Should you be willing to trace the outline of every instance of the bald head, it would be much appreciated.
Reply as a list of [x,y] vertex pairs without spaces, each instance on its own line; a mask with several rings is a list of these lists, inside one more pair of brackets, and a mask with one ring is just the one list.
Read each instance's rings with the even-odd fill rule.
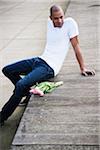
[[53,23],[54,27],[59,27],[60,29],[63,25],[64,21],[64,13],[61,7],[57,5],[53,5],[50,9],[50,17]]
[[52,7],[51,5],[50,12],[50,16],[54,15],[52,14],[59,11],[63,12],[62,8],[58,5],[53,5]]

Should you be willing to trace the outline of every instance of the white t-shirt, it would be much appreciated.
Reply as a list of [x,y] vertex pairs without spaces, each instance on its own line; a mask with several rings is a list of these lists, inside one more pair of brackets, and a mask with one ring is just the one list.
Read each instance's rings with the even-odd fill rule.
[[47,37],[47,42],[45,48],[45,49],[42,55],[40,56],[39,57],[43,59],[54,71],[55,77],[58,74],[61,68],[67,53],[69,48],[70,39],[78,35],[79,34],[78,29],[77,22],[76,24],[75,20],[70,17],[69,17],[65,19],[64,18],[64,23],[62,27],[61,28],[55,27],[54,26],[52,21],[50,20],[52,19],[48,19]]

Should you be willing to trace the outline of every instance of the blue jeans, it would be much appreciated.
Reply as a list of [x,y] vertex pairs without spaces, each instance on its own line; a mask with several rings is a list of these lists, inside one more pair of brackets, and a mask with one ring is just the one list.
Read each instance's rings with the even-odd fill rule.
[[[45,81],[49,79],[54,77],[54,71],[45,61],[40,58],[36,57],[36,58],[29,59],[20,61],[13,64],[7,66],[2,69],[2,71],[6,77],[8,77],[15,86],[15,88],[13,94],[10,98],[8,102],[4,105],[1,112],[3,120],[7,120],[7,119],[14,111],[20,102],[23,96],[29,94],[29,90],[31,86],[35,84],[37,82]],[[21,75],[24,75],[23,79],[22,77],[21,79]]]

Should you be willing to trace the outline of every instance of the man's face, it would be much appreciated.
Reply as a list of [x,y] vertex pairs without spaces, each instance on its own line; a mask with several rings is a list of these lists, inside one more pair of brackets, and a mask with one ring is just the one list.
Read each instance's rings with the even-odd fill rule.
[[63,25],[64,21],[64,14],[62,10],[58,10],[60,11],[53,12],[51,17],[50,17],[53,23],[54,27],[59,27],[60,29]]

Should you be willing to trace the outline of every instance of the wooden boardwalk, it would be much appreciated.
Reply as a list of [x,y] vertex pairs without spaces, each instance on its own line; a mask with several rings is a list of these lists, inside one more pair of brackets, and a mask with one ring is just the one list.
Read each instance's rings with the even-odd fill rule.
[[100,102],[99,95],[100,91],[99,84],[100,69],[98,65],[99,63],[99,47],[97,43],[98,39],[98,33],[96,32],[98,28],[98,23],[97,18],[99,7],[93,7],[94,3],[98,4],[98,1],[93,1],[81,2],[78,0],[76,0],[71,2],[69,6],[67,11],[66,16],[69,15],[75,18],[79,24],[81,45],[87,66],[96,70],[96,75],[93,77],[82,77],[79,72],[80,71],[77,64],[72,48],[70,48],[68,55],[65,61],[62,69],[59,75],[53,81],[63,81],[64,84],[51,93],[45,95],[44,97],[32,96],[30,100],[22,118],[18,129],[12,144],[12,150],[20,150],[24,149],[26,150],[30,149],[35,150],[78,150],[99,150],[100,138]]

